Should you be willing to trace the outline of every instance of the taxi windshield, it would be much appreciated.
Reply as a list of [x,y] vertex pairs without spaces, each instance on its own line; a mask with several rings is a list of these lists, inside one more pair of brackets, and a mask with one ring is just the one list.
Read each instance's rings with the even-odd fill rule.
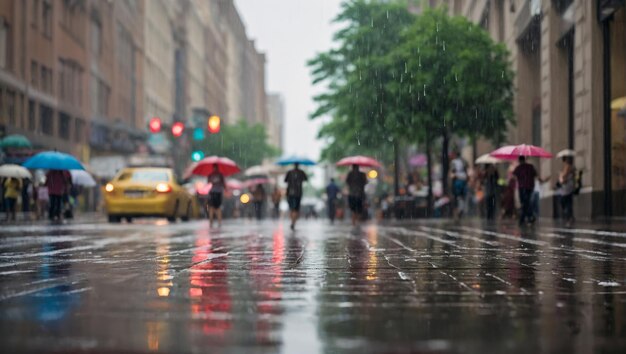
[[169,181],[169,174],[165,171],[157,171],[151,170],[149,171],[144,170],[140,171],[132,171],[122,173],[118,178],[118,181],[123,181],[146,182],[165,182]]

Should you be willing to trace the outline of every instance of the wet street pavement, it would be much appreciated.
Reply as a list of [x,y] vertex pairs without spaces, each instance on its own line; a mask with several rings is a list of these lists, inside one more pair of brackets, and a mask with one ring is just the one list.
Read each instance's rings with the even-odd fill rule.
[[558,353],[626,352],[626,227],[583,224],[572,230],[549,224],[521,230],[513,224],[485,225],[478,222],[449,223],[431,221],[378,225],[368,224],[356,231],[345,225],[330,226],[323,221],[303,221],[294,233],[277,221],[227,223],[219,230],[210,230],[206,221],[172,224],[158,220],[141,220],[136,224],[76,223],[60,226],[0,226],[0,353],[36,352],[213,353]]

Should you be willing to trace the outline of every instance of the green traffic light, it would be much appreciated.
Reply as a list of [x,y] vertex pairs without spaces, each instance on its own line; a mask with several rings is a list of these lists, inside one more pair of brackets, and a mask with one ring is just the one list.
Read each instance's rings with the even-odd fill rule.
[[203,152],[198,150],[199,151],[194,151],[191,155],[192,160],[195,162],[197,162],[203,159],[204,158],[204,154]]

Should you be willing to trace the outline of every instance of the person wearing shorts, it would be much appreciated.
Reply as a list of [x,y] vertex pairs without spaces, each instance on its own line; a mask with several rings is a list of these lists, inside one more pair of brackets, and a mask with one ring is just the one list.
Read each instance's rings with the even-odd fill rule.
[[223,198],[223,194],[225,189],[225,179],[223,175],[219,170],[219,166],[215,163],[213,172],[207,177],[207,182],[211,184],[211,188],[209,192],[208,204],[207,206],[208,210],[208,214],[210,222],[210,227],[212,227],[216,216],[218,221],[218,226],[221,226],[222,220],[222,213],[221,206]]
[[358,165],[353,165],[352,169],[346,178],[346,183],[348,186],[349,191],[348,198],[348,204],[351,211],[352,222],[353,226],[356,226],[358,221],[363,218],[363,204],[365,196],[365,186],[367,183],[367,178],[365,173],[361,172]]
[[299,164],[295,163],[294,168],[287,173],[284,180],[287,184],[287,200],[289,207],[290,211],[291,223],[291,229],[294,230],[296,222],[299,216],[300,206],[303,191],[302,186],[303,182],[307,181],[309,179],[303,171],[299,169]]

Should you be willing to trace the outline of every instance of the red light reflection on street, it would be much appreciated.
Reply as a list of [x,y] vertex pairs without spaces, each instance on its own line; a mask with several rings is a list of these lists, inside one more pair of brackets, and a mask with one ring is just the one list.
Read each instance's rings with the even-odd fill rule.
[[192,300],[191,310],[193,314],[202,319],[201,325],[202,333],[223,338],[225,333],[233,327],[230,318],[232,307],[232,300],[229,291],[227,262],[225,257],[210,258],[215,253],[214,249],[218,248],[217,242],[211,239],[208,230],[198,230],[195,244],[196,248],[192,257],[192,263],[196,264],[190,268],[190,285],[189,294]]

